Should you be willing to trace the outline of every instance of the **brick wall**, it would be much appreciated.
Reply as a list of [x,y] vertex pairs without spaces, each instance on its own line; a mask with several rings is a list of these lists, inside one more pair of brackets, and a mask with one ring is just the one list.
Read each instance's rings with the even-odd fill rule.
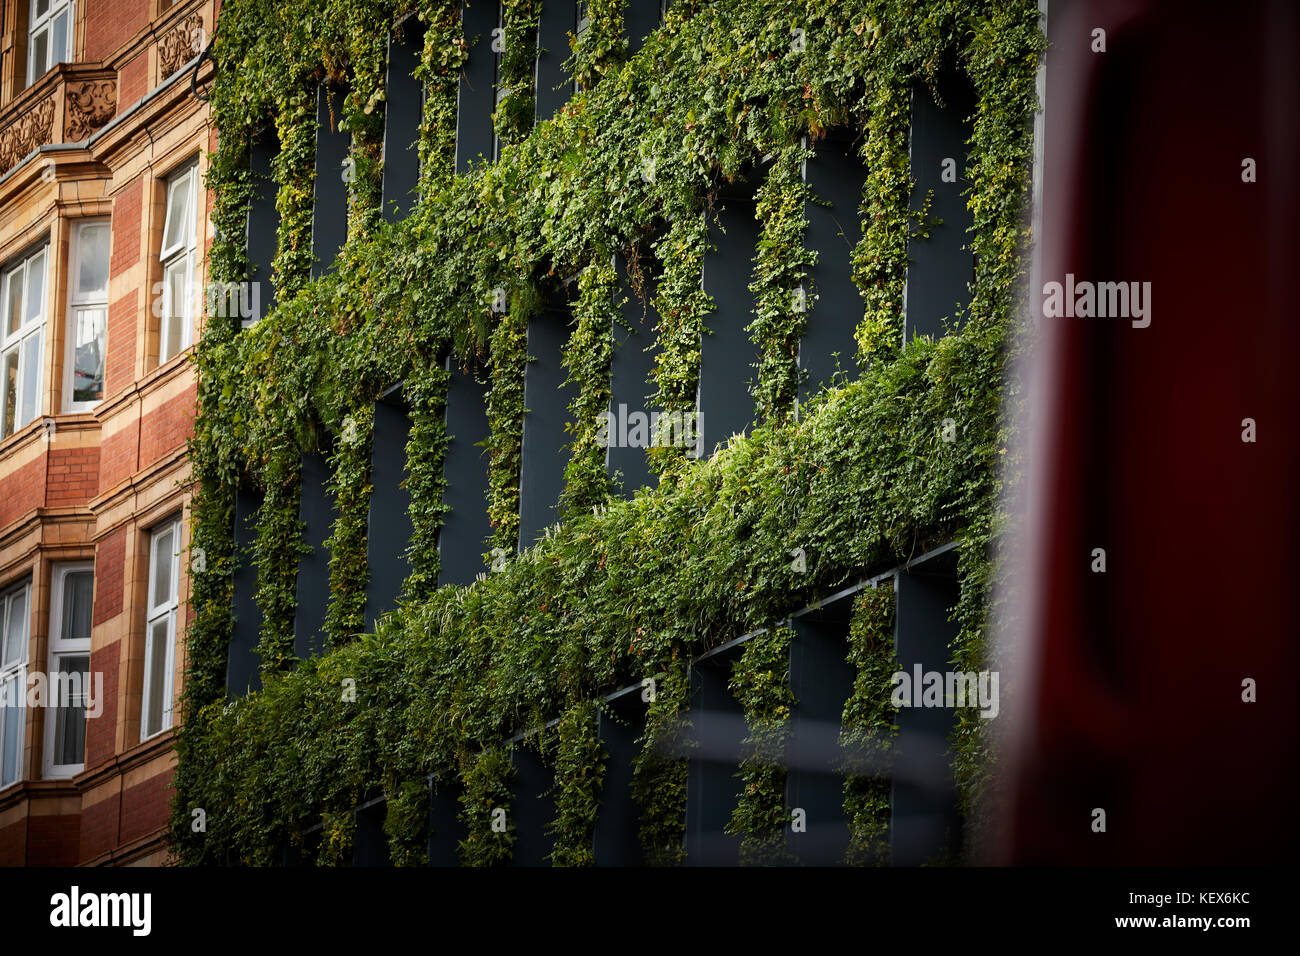
[[197,387],[192,385],[186,392],[166,402],[145,416],[141,428],[140,451],[140,469],[146,468],[169,452],[183,446],[193,432],[193,421],[196,411]]
[[76,814],[66,815],[34,815],[29,818],[27,840],[27,862],[31,865],[58,866],[74,866],[78,861],[80,834],[80,816]]
[[0,829],[0,866],[23,866],[26,862],[26,820],[20,820]]
[[148,91],[148,55],[139,54],[123,65],[119,71],[119,94],[117,108],[119,114],[123,112],[139,101]]
[[114,51],[139,31],[147,27],[151,0],[82,0],[86,10],[86,59],[90,61],[101,60]]
[[11,471],[7,471],[0,479],[0,527],[3,527],[16,518],[34,508],[43,506],[45,497],[46,462],[43,455]]
[[90,769],[112,758],[115,753],[115,740],[119,682],[119,641],[115,641],[104,648],[92,651],[90,665],[92,674],[102,672],[104,676],[103,694],[103,710],[99,717],[86,720],[85,767]]
[[110,620],[122,611],[124,594],[124,577],[127,529],[121,528],[104,539],[98,546],[95,563],[95,593],[93,601],[93,627]]
[[169,785],[173,773],[167,771],[127,789],[122,796],[120,842],[125,843],[154,832],[166,825],[170,812],[169,803],[171,792]]
[[121,796],[115,793],[110,797],[89,806],[84,806],[81,817],[79,861],[83,862],[116,847],[119,843],[118,837],[119,829]]
[[49,453],[46,482],[46,505],[50,507],[62,505],[84,505],[98,493],[99,469],[99,448],[54,449]]

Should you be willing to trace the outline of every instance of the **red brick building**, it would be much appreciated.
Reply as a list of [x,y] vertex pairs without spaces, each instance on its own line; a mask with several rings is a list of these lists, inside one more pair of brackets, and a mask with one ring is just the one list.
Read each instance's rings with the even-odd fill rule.
[[212,137],[205,103],[193,94],[209,83],[210,62],[203,58],[220,0],[0,0],[0,499],[0,865],[163,863],[174,723],[184,666],[181,637],[188,615],[188,467],[186,452],[196,398],[191,349],[201,332],[204,256],[211,230],[203,178]]

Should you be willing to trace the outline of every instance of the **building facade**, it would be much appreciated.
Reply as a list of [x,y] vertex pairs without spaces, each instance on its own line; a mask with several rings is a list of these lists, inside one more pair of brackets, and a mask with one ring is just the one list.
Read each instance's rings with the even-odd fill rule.
[[191,354],[202,324],[204,252],[211,239],[203,174],[213,135],[201,95],[212,68],[202,62],[220,3],[207,0],[7,0],[1,5],[4,43],[0,72],[0,267],[4,289],[0,402],[0,599],[4,605],[2,760],[0,783],[0,865],[161,863],[173,763],[172,740],[184,668],[183,632],[189,613],[189,586],[180,564],[188,534],[187,440],[192,430],[196,386]]

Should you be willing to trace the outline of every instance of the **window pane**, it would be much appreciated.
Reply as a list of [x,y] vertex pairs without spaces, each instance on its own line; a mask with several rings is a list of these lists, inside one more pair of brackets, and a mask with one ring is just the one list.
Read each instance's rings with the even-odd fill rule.
[[12,272],[6,277],[7,297],[5,305],[5,329],[9,334],[16,331],[22,326],[22,307],[23,273],[21,268]]
[[3,653],[3,665],[7,667],[25,660],[27,637],[27,589],[23,588],[10,595],[7,617],[5,624],[5,639]]
[[62,641],[89,640],[91,633],[91,617],[93,582],[93,575],[91,571],[79,571],[66,574],[63,581],[63,617],[60,637]]
[[51,0],[35,0],[35,16],[38,17],[42,16],[49,10]]
[[150,624],[148,660],[146,662],[146,674],[148,707],[144,717],[144,736],[150,736],[163,729],[163,714],[165,709],[169,709],[168,702],[164,701],[166,678],[165,672],[167,652],[168,616],[166,615]]
[[173,553],[175,545],[174,538],[174,530],[169,528],[157,537],[153,556],[154,566],[152,573],[152,581],[153,593],[152,606],[156,607],[167,603],[171,600],[173,583],[172,578]]
[[14,431],[17,400],[17,382],[19,351],[16,346],[2,357],[3,366],[0,370],[0,377],[4,378],[0,386],[0,400],[3,404],[3,435],[7,436]]
[[184,227],[186,218],[188,198],[188,173],[184,176],[172,180],[169,184],[167,201],[168,205],[164,229],[163,247],[165,251],[184,241]]
[[104,343],[106,323],[106,311],[101,308],[82,308],[75,311],[75,335],[74,372],[72,401],[77,402],[97,401],[102,398],[104,370]]
[[31,68],[33,79],[42,75],[48,68],[47,62],[48,58],[48,45],[49,33],[47,28],[34,35],[32,39],[31,58]]
[[0,686],[0,696],[5,704],[0,722],[3,726],[3,736],[0,740],[0,749],[3,753],[0,763],[0,787],[17,781],[25,700],[22,693],[22,683],[18,674]]
[[187,291],[187,263],[184,256],[167,266],[165,280],[168,294],[160,343],[160,363],[177,354],[183,347],[183,332],[186,315]]
[[53,22],[51,49],[51,66],[57,63],[65,62],[70,59],[68,52],[68,16],[66,10],[56,16]]
[[83,226],[78,233],[78,267],[76,296],[83,298],[91,298],[100,299],[106,296],[108,275],[109,227],[105,222],[92,225]]
[[22,343],[22,384],[17,426],[21,427],[32,421],[37,415],[40,407],[39,396],[41,345],[42,337],[39,332],[28,336]]
[[25,323],[36,320],[41,316],[43,308],[46,257],[43,250],[27,262],[27,282],[26,297],[24,305]]
[[64,656],[59,659],[59,689],[67,688],[68,697],[61,693],[57,701],[58,707],[55,717],[54,742],[54,763],[58,765],[81,764],[84,760],[85,726],[85,699],[90,677],[88,656]]

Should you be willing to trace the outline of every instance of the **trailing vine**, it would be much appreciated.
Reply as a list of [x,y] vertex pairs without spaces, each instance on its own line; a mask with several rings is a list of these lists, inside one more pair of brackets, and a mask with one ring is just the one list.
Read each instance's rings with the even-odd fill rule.
[[743,788],[725,832],[741,836],[739,855],[741,865],[773,865],[792,861],[786,846],[786,834],[792,818],[785,799],[786,782],[785,751],[791,713],[796,702],[789,685],[789,660],[793,629],[784,623],[748,640],[727,687],[742,706],[748,733],[742,742],[742,754],[738,776]]
[[556,796],[556,817],[551,829],[556,840],[550,859],[556,866],[589,866],[595,863],[593,840],[604,779],[606,757],[598,736],[599,711],[593,701],[581,701],[567,708],[558,725],[555,770],[558,786]]
[[[273,122],[282,149],[273,164],[280,224],[273,274],[278,306],[252,330],[210,321],[198,349],[199,415],[191,448],[195,483],[192,544],[206,559],[194,578],[171,841],[183,862],[268,862],[326,814],[320,860],[344,862],[351,807],[379,792],[398,804],[387,826],[395,860],[419,852],[421,822],[409,782],[461,774],[464,861],[485,865],[510,859],[509,758],[499,741],[557,715],[573,721],[557,784],[561,807],[557,860],[583,862],[593,780],[578,775],[595,735],[582,702],[624,683],[656,679],[633,783],[649,862],[680,862],[684,827],[688,661],[720,636],[749,631],[927,545],[962,537],[956,661],[967,670],[982,661],[995,535],[996,466],[1008,440],[999,404],[1008,387],[1007,347],[1023,263],[1035,68],[1043,43],[1033,0],[953,4],[888,0],[678,1],[638,54],[622,61],[612,32],[615,4],[593,4],[593,30],[574,53],[586,89],[552,120],[534,126],[531,77],[538,2],[509,2],[498,127],[511,144],[496,164],[453,176],[457,79],[469,49],[452,0],[229,0],[216,38],[212,114],[221,136],[208,168],[218,232],[207,263],[214,282],[247,278],[244,221],[251,195],[249,144]],[[719,185],[775,148],[779,153],[762,195],[765,246],[757,252],[753,333],[764,358],[755,392],[765,423],[712,459],[694,462],[677,447],[651,449],[660,484],[592,515],[575,507],[562,528],[469,588],[436,587],[440,504],[442,359],[484,361],[489,372],[489,513],[496,547],[519,548],[519,479],[528,319],[564,278],[584,272],[567,366],[579,389],[566,500],[602,503],[591,417],[602,407],[609,252],[649,240],[662,270],[657,286],[656,403],[667,412],[694,412],[702,332],[713,303],[702,287],[707,211]],[[800,315],[789,296],[805,270],[793,142],[865,115],[864,238],[853,258],[865,302],[858,331],[863,377],[827,394],[797,422],[789,417]],[[968,161],[976,274],[966,326],[938,341],[901,342],[901,303],[910,215],[906,144],[911,86],[954,60],[979,97]],[[372,402],[400,381],[415,395],[411,447],[413,598],[363,635]],[[413,6],[427,29],[418,76],[425,81],[420,199],[409,219],[389,226],[376,219],[374,143],[383,113],[381,39]],[[300,455],[332,443],[330,487],[338,517],[330,539],[329,654],[291,666]],[[350,84],[345,110],[357,165],[349,237],[336,270],[310,279],[316,88],[326,78]],[[256,539],[264,689],[227,704],[224,673],[231,623],[234,497],[241,481],[264,492]],[[985,723],[960,713],[954,746],[964,808],[970,820],[989,771]],[[754,794],[737,821],[751,859],[775,849],[776,785],[753,763]],[[871,800],[858,806],[863,847],[872,847]],[[808,552],[807,573],[790,572],[790,548]],[[189,828],[193,807],[208,808],[207,833]],[[945,418],[959,422],[961,441],[940,441]],[[507,809],[505,831],[492,830],[492,809]],[[343,681],[356,681],[355,699],[340,699]]]
[[892,585],[882,583],[875,588],[861,591],[855,600],[849,628],[849,661],[855,672],[853,691],[844,706],[840,742],[848,756],[844,765],[844,807],[850,838],[844,861],[851,865],[877,865],[889,863],[889,830],[891,814],[889,769],[892,764],[893,744],[897,731],[895,710],[891,707],[892,675],[899,669],[894,644],[894,617],[895,603]]
[[608,498],[611,486],[605,463],[606,452],[601,440],[600,415],[608,410],[611,396],[610,370],[613,353],[613,323],[619,320],[618,275],[611,261],[596,262],[579,274],[574,330],[563,354],[569,382],[578,386],[570,408],[574,423],[569,426],[572,436],[570,461],[566,468],[564,508],[588,508]]

